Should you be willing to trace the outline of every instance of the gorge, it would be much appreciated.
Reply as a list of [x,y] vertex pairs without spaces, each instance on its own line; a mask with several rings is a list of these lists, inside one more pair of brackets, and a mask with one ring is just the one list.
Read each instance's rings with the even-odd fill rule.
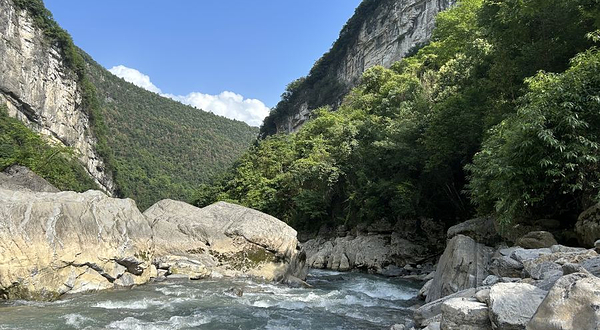
[[597,1],[381,0],[363,0],[328,53],[315,63],[308,75],[291,83],[260,129],[184,105],[138,87],[112,75],[76,45],[39,0],[0,0],[0,171],[0,329],[60,328],[109,329],[273,328],[442,329],[600,329],[600,130],[600,5]]

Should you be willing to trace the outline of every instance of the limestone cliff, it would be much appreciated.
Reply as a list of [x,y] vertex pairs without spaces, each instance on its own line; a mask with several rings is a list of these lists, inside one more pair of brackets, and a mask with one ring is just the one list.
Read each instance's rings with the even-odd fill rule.
[[452,5],[455,0],[364,0],[357,9],[353,17],[346,23],[332,49],[319,60],[311,70],[308,76],[290,84],[282,100],[265,120],[261,129],[261,136],[282,132],[296,132],[310,116],[312,109],[326,105],[336,107],[347,92],[357,84],[365,70],[376,65],[387,67],[400,60],[415,49],[429,40],[433,31],[436,14]]
[[96,140],[90,130],[90,118],[82,106],[82,97],[78,83],[77,75],[68,68],[57,45],[51,44],[45,36],[43,31],[36,27],[34,20],[28,11],[18,9],[11,0],[0,0],[0,63],[0,103],[7,105],[10,116],[18,118],[32,129],[48,137],[55,142],[75,149],[80,159],[89,173],[101,187],[111,194],[115,189],[111,176],[105,170],[105,165],[95,149]]

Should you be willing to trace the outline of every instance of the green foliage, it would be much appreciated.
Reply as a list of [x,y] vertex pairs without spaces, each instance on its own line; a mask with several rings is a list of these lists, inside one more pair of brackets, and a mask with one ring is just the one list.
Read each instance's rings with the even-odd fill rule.
[[169,198],[183,200],[192,200],[199,185],[209,183],[213,177],[232,165],[251,144],[257,134],[257,129],[239,121],[235,121],[190,107],[142,89],[111,74],[96,63],[88,55],[83,54],[87,64],[86,75],[91,89],[97,90],[89,100],[92,109],[101,109],[100,116],[95,121],[95,134],[105,137],[106,142],[97,144],[98,151],[107,150],[103,155],[111,166],[120,196],[133,198],[143,210],[160,199]]
[[85,191],[91,189],[99,189],[81,165],[75,158],[72,150],[68,148],[50,144],[39,135],[33,132],[17,119],[9,117],[5,107],[0,106],[0,171],[14,164],[26,166],[58,188],[62,190]]
[[580,210],[600,200],[600,74],[600,53],[594,48],[575,57],[569,69],[562,74],[541,73],[527,80],[528,90],[517,112],[492,129],[480,152],[476,155],[473,165],[469,166],[472,176],[469,187],[474,200],[484,212],[498,212],[506,223],[516,218],[534,215],[561,217],[573,209]]
[[[229,199],[270,213],[299,228],[315,228],[324,223],[367,223],[385,218],[393,221],[418,216],[429,216],[450,222],[472,216],[476,211],[471,202],[477,203],[481,212],[497,212],[504,219],[578,214],[584,206],[596,200],[598,193],[598,124],[596,50],[588,50],[592,42],[585,36],[597,28],[599,3],[595,0],[553,1],[529,0],[461,0],[456,6],[438,15],[433,38],[429,44],[419,46],[414,55],[395,64],[389,69],[375,67],[365,72],[361,84],[350,93],[334,113],[321,110],[294,135],[267,137],[241,158],[231,173],[204,200]],[[290,84],[274,114],[264,122],[262,133],[267,133],[276,124],[275,115],[305,92],[312,74],[335,79],[319,68],[336,66],[325,55],[309,76]],[[569,67],[569,59],[583,51],[574,61],[573,68],[558,74]],[[469,168],[472,180],[469,186],[465,167]]]

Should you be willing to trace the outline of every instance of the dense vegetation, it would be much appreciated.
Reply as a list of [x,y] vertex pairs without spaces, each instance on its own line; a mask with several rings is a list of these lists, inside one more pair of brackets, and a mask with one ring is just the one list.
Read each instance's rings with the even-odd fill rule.
[[19,164],[29,168],[43,177],[56,187],[63,190],[84,191],[91,189],[99,189],[76,159],[73,150],[59,146],[54,146],[39,135],[33,132],[17,119],[11,118],[4,106],[0,106],[0,172],[10,165]]
[[381,6],[381,2],[391,2],[391,0],[364,0],[357,8],[354,14],[342,29],[338,38],[330,50],[321,57],[314,65],[307,76],[296,80],[288,85],[280,100],[264,121],[260,129],[260,137],[265,137],[277,133],[277,123],[294,114],[305,101],[310,109],[314,109],[323,106],[336,106],[345,94],[349,92],[349,86],[339,81],[337,74],[341,61],[353,45],[351,44],[356,40],[362,26],[367,18],[371,17],[377,8]]
[[143,210],[162,198],[189,200],[198,185],[209,182],[212,177],[229,167],[243,154],[256,138],[258,130],[242,122],[232,120],[190,107],[142,89],[113,75],[86,56],[88,76],[98,90],[99,100],[107,128],[107,140],[113,154],[112,164],[115,179],[121,196],[134,198]]
[[234,121],[178,103],[142,89],[112,75],[74,45],[70,35],[55,22],[41,0],[13,0],[18,7],[29,11],[37,27],[42,29],[50,42],[60,49],[66,64],[76,75],[83,98],[82,105],[91,120],[91,132],[97,139],[96,149],[105,161],[108,173],[114,177],[117,188],[116,196],[134,198],[143,210],[162,198],[189,200],[198,185],[208,182],[212,176],[229,167],[248,147],[256,137],[258,130],[238,121]]
[[[322,224],[353,224],[386,218],[393,221],[409,217],[428,216],[451,222],[481,213],[495,212],[504,221],[556,218],[566,225],[587,206],[599,200],[600,87],[599,54],[594,45],[594,31],[600,27],[600,3],[596,0],[461,0],[455,7],[438,15],[433,39],[412,56],[387,68],[375,67],[365,73],[361,84],[350,93],[336,112],[322,110],[296,134],[268,136],[243,156],[229,174],[213,187],[205,187],[197,197],[197,204],[202,205],[217,199],[229,199],[270,213],[300,228],[317,228]],[[289,94],[284,94],[282,102],[288,102]]]

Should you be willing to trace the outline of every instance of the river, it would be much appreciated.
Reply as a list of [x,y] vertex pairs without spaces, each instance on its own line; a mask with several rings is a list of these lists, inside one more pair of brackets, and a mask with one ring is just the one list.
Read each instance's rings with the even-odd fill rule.
[[411,313],[409,307],[415,304],[414,298],[418,291],[420,284],[410,281],[360,273],[342,273],[312,269],[307,280],[314,288],[294,288],[246,279],[213,279],[196,281],[174,280],[140,286],[129,290],[115,290],[89,294],[71,295],[54,302],[37,302],[13,301],[0,303],[0,329],[207,329],[388,329],[390,325],[405,322]]

